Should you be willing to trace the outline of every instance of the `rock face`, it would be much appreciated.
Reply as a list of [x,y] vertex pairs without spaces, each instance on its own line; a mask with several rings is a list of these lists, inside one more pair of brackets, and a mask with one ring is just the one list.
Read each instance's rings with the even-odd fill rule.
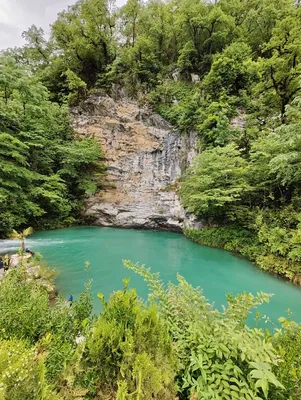
[[100,194],[90,197],[86,204],[86,213],[95,215],[97,225],[108,226],[175,230],[181,232],[184,222],[188,217],[183,210],[176,192],[177,181],[181,174],[187,167],[196,154],[196,136],[193,132],[189,135],[181,135],[168,124],[163,118],[137,103],[124,98],[116,101],[109,97],[93,96],[88,98],[81,107],[73,110],[74,118],[74,128],[76,133],[86,137],[95,137],[100,143],[105,154],[107,167],[107,183],[105,189]]

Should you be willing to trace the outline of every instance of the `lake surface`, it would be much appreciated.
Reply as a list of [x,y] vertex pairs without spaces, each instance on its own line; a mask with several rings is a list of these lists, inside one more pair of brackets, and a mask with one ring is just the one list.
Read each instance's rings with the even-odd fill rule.
[[[147,299],[148,290],[142,278],[123,267],[122,260],[130,260],[150,267],[153,272],[160,272],[161,279],[165,282],[171,281],[176,283],[176,274],[180,273],[191,285],[202,287],[205,296],[220,309],[222,305],[226,305],[226,292],[235,294],[245,291],[255,293],[261,291],[274,294],[269,304],[261,306],[258,310],[263,314],[267,314],[275,323],[280,316],[286,316],[286,309],[290,309],[294,320],[301,322],[301,288],[263,272],[246,260],[237,257],[225,251],[210,248],[193,243],[182,235],[177,233],[97,227],[75,227],[64,229],[35,233],[26,242],[26,246],[41,253],[50,266],[56,268],[59,272],[56,284],[61,295],[67,298],[71,292],[76,300],[84,287],[84,283],[93,278],[92,290],[94,298],[94,311],[100,311],[101,305],[96,293],[101,292],[108,298],[110,293],[123,287],[122,279],[130,277],[131,281],[130,285],[136,288],[140,297]],[[3,240],[0,244],[0,254],[13,249],[17,243]],[[89,261],[90,265],[88,273],[84,270],[85,261]]]

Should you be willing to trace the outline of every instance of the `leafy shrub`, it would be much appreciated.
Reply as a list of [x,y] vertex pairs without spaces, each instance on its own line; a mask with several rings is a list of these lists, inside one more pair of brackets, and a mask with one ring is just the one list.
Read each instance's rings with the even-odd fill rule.
[[285,318],[280,318],[279,321],[281,324],[281,329],[277,329],[275,335],[270,338],[274,346],[277,350],[282,360],[282,361],[276,369],[275,367],[275,373],[280,381],[285,382],[286,392],[284,393],[279,393],[279,400],[285,400],[289,398],[296,400],[301,399],[301,326],[298,324]]
[[183,204],[187,207],[188,211],[192,212],[196,215],[207,218],[219,218],[224,216],[228,208],[240,202],[251,189],[246,178],[246,170],[247,166],[246,161],[242,158],[240,150],[233,143],[223,147],[219,147],[214,149],[206,150],[197,156],[182,181],[180,192]]
[[86,371],[80,378],[88,390],[90,396],[96,395],[109,396],[125,399],[135,398],[140,399],[174,399],[176,390],[174,382],[174,361],[170,338],[163,320],[159,315],[155,306],[147,307],[138,299],[135,289],[126,290],[112,294],[108,303],[101,296],[103,304],[103,311],[92,328],[86,341],[83,357],[82,370]]
[[237,95],[241,89],[249,89],[252,84],[259,78],[258,65],[252,61],[250,47],[245,43],[235,43],[235,42],[224,49],[222,53],[215,56],[210,71],[204,80],[204,86],[214,99],[218,98],[224,89],[229,95]]
[[0,340],[0,400],[57,400],[61,398],[54,394],[45,379],[46,368],[45,368],[43,355],[36,352],[34,348],[28,348],[24,341],[10,340]]
[[168,121],[179,128],[180,132],[186,132],[190,129],[193,129],[197,124],[197,112],[200,105],[200,95],[198,90],[190,83],[180,81],[174,82],[167,81],[164,85],[157,87],[154,91],[149,94],[148,98],[150,102],[159,113]]
[[251,260],[256,260],[263,252],[261,245],[255,233],[248,229],[231,225],[216,227],[206,227],[203,229],[185,229],[185,235],[190,239],[200,244],[212,247],[220,248],[243,255],[244,256]]
[[0,282],[0,338],[5,339],[15,338],[18,339],[24,339],[33,344],[41,338],[47,331],[49,327],[51,312],[48,303],[48,296],[47,292],[38,286],[34,281],[30,282],[26,282],[27,276],[25,269],[21,268],[16,270],[12,270],[5,279]]
[[75,339],[84,329],[82,323],[89,318],[92,310],[92,303],[89,284],[81,295],[79,301],[74,301],[73,307],[69,307],[63,300],[58,299],[56,307],[50,307],[49,304],[48,294],[45,288],[41,287],[37,281],[33,280],[29,280],[25,270],[21,268],[13,270],[0,282],[0,340],[7,340],[11,339],[24,340],[33,345],[38,343],[41,350],[45,355],[45,363],[47,370],[45,373],[50,383],[59,384],[56,380],[65,367],[67,360],[71,359],[76,347]]
[[166,290],[157,274],[151,274],[150,270],[128,261],[124,261],[125,266],[141,275],[147,282],[152,292],[150,300],[158,302],[160,311],[167,322],[173,341],[175,351],[180,367],[177,377],[181,398],[210,399],[262,399],[273,398],[269,395],[274,392],[277,400],[277,393],[284,391],[284,386],[277,379],[271,368],[277,368],[280,359],[272,344],[265,341],[264,332],[259,329],[250,329],[245,326],[245,320],[252,308],[268,300],[269,296],[262,294],[255,296],[242,294],[234,298],[228,298],[229,307],[225,309],[222,313],[212,308],[200,290],[192,288],[181,276],[177,276],[179,285],[169,284]]

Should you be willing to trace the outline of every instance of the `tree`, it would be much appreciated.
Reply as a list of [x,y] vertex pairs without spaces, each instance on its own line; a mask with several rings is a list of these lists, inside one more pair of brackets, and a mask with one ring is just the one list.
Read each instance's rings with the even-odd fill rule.
[[281,21],[278,21],[273,31],[271,39],[264,48],[264,54],[267,58],[261,58],[260,63],[261,73],[263,74],[263,78],[257,87],[257,93],[262,94],[260,99],[270,106],[274,107],[276,111],[280,112],[281,121],[285,122],[285,111],[286,107],[297,95],[301,89],[300,83],[301,71],[301,41],[299,33],[300,15],[296,14],[288,17]]
[[42,28],[38,28],[33,24],[28,30],[23,32],[22,35],[26,42],[26,44],[24,47],[23,60],[29,61],[29,64],[33,71],[37,71],[43,68],[49,64],[51,55],[53,50],[51,42],[46,40],[44,36],[44,32]]
[[[211,64],[213,54],[221,51],[230,41],[231,32],[233,29],[233,21],[232,17],[226,15],[218,4],[214,5],[207,5],[204,1],[187,0],[180,3],[177,10],[177,15],[175,23],[177,30],[184,41],[180,50],[180,55],[186,47],[185,53],[187,58],[187,48],[189,42],[189,47],[192,58],[190,67],[186,72],[198,72],[202,75],[209,71]],[[180,58],[179,65],[182,65]],[[186,71],[182,69],[183,73]]]
[[85,98],[87,91],[86,89],[87,87],[86,83],[79,78],[74,72],[69,69],[65,72],[65,74],[67,79],[67,83],[69,92],[68,97],[68,102],[70,105],[79,104],[80,100]]
[[146,91],[147,91],[156,85],[156,79],[160,69],[158,61],[156,57],[156,52],[153,41],[141,35],[136,41],[135,46],[133,47],[126,46],[122,51],[121,55],[113,63],[110,71],[108,74],[114,82],[123,83],[131,96],[136,96],[140,89]]
[[286,202],[290,200],[294,192],[299,190],[299,184],[301,176],[301,160],[299,154],[300,150],[301,127],[299,118],[301,109],[300,98],[296,97],[291,106],[288,106],[285,116],[286,123],[261,136],[252,144],[250,178],[258,189],[265,191],[270,196],[272,201],[280,198],[282,202]]
[[137,34],[137,28],[138,20],[142,6],[140,0],[128,0],[126,4],[121,8],[120,13],[123,23],[124,27],[123,29],[123,33],[127,39],[127,42],[131,44],[132,47],[134,47],[136,42]]
[[16,64],[13,59],[12,57],[1,58],[0,71],[1,71],[0,78],[0,85],[1,95],[4,99],[6,104],[7,104],[13,92],[13,90],[15,86],[16,80],[20,77],[21,73],[20,68],[16,66]]
[[8,234],[15,228],[26,224],[30,216],[34,218],[43,213],[39,206],[33,202],[30,193],[34,176],[34,173],[28,169],[28,161],[27,163],[29,149],[27,145],[8,133],[0,133],[1,146],[0,151],[0,212],[2,223],[0,229],[0,235]]
[[247,2],[243,0],[221,0],[220,5],[225,13],[233,17],[235,22],[234,37],[237,37],[251,47],[252,51],[258,56],[261,55],[265,44],[268,43],[272,36],[272,32],[277,22],[285,18],[293,9],[294,0],[254,0],[250,2]]
[[213,101],[207,107],[207,104],[202,107],[198,108],[198,117],[199,125],[196,127],[203,145],[208,146],[223,146],[227,144],[237,136],[237,132],[229,126],[229,122],[230,118],[233,114],[233,111],[227,102],[225,100],[218,102]]
[[190,211],[201,217],[217,219],[224,216],[228,208],[240,202],[251,189],[246,179],[247,167],[246,161],[241,157],[241,153],[234,144],[230,144],[222,148],[218,147],[210,150],[206,150],[196,157],[192,165],[186,174],[185,178],[182,182],[180,192],[183,204]]
[[22,253],[24,252],[25,248],[25,239],[34,232],[32,227],[28,227],[21,232],[19,232],[15,231],[14,229],[10,235],[10,238],[14,240],[20,240],[21,242],[21,249]]
[[256,63],[252,62],[250,47],[244,43],[235,43],[235,42],[230,45],[220,54],[214,56],[212,65],[210,71],[203,81],[206,90],[214,99],[218,99],[223,93],[231,96],[238,95],[241,90],[249,91],[252,84],[257,81],[259,77],[258,68]]
[[66,69],[70,68],[76,74],[87,83],[89,88],[96,82],[97,74],[104,72],[108,64],[113,60],[115,51],[115,46],[112,32],[115,22],[113,15],[114,13],[106,0],[86,0],[84,1],[78,1],[76,4],[59,14],[58,18],[52,26],[52,36],[55,43],[63,52],[63,56],[66,63]]
[[[76,142],[73,137],[70,123],[70,119],[67,107],[50,101],[47,89],[41,82],[26,69],[17,66],[11,58],[1,57],[0,66],[2,73],[0,80],[0,136],[1,140],[0,159],[0,212],[2,223],[0,228],[1,236],[8,234],[14,229],[22,229],[26,226],[31,225],[35,227],[70,224],[74,221],[72,215],[79,215],[81,208],[81,201],[86,196],[86,187],[92,188],[94,192],[101,186],[101,178],[94,179],[94,174],[103,174],[103,167],[96,162],[102,157],[99,145],[93,140],[89,139]],[[77,98],[85,84],[69,72],[70,88]]]
[[163,66],[169,66],[177,62],[178,54],[179,36],[175,28],[175,24],[176,16],[174,4],[172,2],[165,4],[158,0],[150,1],[142,8],[138,26],[140,34],[152,40],[159,63]]

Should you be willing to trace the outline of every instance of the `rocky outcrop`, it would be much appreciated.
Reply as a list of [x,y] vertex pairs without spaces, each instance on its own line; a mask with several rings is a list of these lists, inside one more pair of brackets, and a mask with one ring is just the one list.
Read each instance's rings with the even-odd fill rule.
[[107,173],[105,189],[100,193],[89,198],[86,204],[86,212],[95,216],[96,224],[104,226],[131,227],[139,228],[162,229],[181,231],[185,220],[189,218],[183,209],[176,193],[177,182],[182,173],[187,167],[196,154],[196,136],[193,132],[189,135],[181,135],[161,117],[135,102],[124,98],[116,101],[109,97],[96,95],[88,98],[81,107],[73,110],[74,117],[74,129],[77,134],[87,137],[95,137],[101,145],[106,157]]

